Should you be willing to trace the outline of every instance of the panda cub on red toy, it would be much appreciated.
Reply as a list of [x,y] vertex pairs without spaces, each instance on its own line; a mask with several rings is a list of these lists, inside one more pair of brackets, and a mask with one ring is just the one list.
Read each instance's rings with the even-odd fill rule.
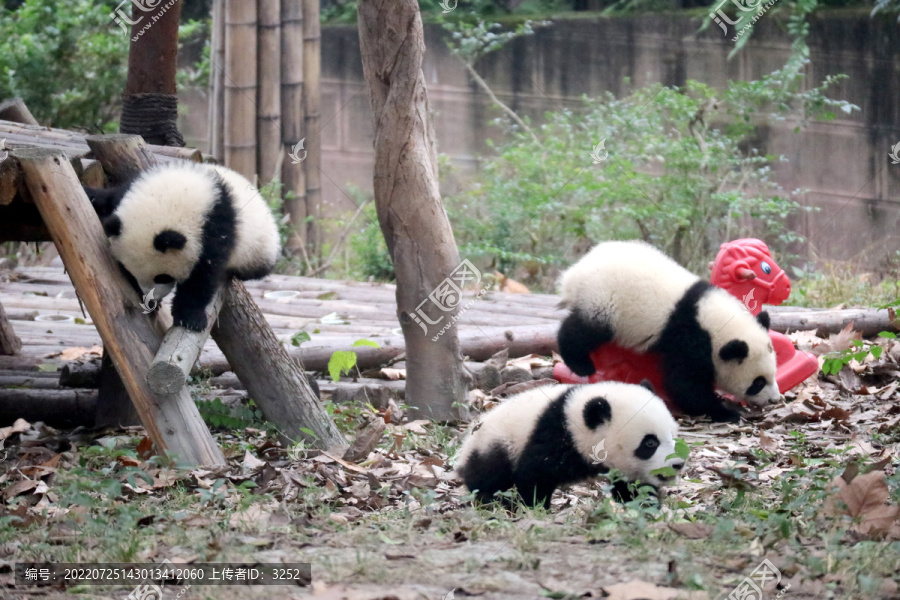
[[715,421],[737,421],[740,413],[724,405],[715,391],[716,387],[757,407],[781,398],[776,382],[776,357],[768,334],[769,316],[763,311],[755,319],[742,303],[727,292],[702,280],[653,247],[640,241],[601,243],[565,272],[561,279],[562,306],[570,310],[557,333],[560,355],[571,370],[582,377],[592,375],[596,370],[589,355],[596,348],[610,342],[635,351],[656,353],[659,357],[664,391],[678,410],[687,415],[707,415]]
[[491,502],[497,492],[516,488],[524,503],[530,506],[542,504],[549,509],[552,494],[559,486],[580,482],[618,468],[626,479],[615,482],[614,495],[619,500],[631,500],[634,496],[627,483],[640,481],[657,489],[674,481],[675,476],[668,477],[654,471],[669,466],[677,473],[684,467],[684,460],[673,456],[678,426],[662,400],[646,386],[612,382],[584,385],[553,385],[536,388],[509,398],[483,416],[462,444],[455,463],[457,473],[481,502]]

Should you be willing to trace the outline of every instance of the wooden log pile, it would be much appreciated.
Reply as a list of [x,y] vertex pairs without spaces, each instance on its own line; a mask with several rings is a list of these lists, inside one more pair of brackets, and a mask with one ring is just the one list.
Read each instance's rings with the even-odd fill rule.
[[[83,133],[0,119],[0,139],[5,139],[5,149],[12,151],[28,148],[42,148],[55,149],[65,153],[77,177],[82,184],[92,187],[103,187],[107,182],[106,174],[89,147]],[[21,165],[12,152],[6,159],[0,162],[0,241],[51,241],[51,237],[43,222],[26,185]],[[158,161],[187,160],[196,162],[213,160],[211,156],[201,154],[197,149],[148,145],[148,150]],[[0,113],[5,119],[23,118],[16,105],[10,104],[8,109]]]

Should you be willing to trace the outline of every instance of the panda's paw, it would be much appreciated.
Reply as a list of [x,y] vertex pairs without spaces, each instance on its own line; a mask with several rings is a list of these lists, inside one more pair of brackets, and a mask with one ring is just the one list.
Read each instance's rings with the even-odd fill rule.
[[205,312],[200,312],[196,313],[190,313],[179,315],[174,317],[174,325],[186,328],[186,329],[194,331],[202,331],[206,329],[208,322]]
[[725,422],[736,423],[740,421],[741,415],[738,411],[721,404],[709,410],[708,415],[713,422]]

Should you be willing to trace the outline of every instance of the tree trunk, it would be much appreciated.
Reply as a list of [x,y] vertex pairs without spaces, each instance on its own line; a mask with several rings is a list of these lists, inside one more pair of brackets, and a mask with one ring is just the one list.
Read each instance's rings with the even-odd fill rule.
[[461,264],[453,233],[439,193],[435,137],[421,65],[425,49],[421,18],[416,0],[359,0],[358,23],[364,75],[368,83],[375,124],[374,192],[379,221],[397,276],[397,309],[406,344],[408,377],[406,401],[413,409],[412,418],[427,418],[443,421],[459,418],[452,404],[465,401],[467,385],[456,328],[452,326],[433,342],[432,338],[457,316],[460,294],[453,289],[459,281]]
[[177,128],[176,61],[178,46],[178,26],[183,2],[177,1],[172,4],[155,3],[153,8],[145,10],[140,6],[145,3],[132,3],[132,22],[127,81],[124,94],[120,129],[121,133],[141,135],[147,143],[170,146],[185,146],[183,139]]

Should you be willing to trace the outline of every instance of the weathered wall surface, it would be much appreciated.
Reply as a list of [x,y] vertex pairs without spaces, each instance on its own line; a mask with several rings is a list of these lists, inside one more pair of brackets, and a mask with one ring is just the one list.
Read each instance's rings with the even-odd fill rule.
[[[821,210],[803,217],[797,226],[809,239],[813,255],[838,259],[861,258],[871,268],[900,250],[900,164],[892,165],[887,153],[900,141],[900,30],[892,18],[869,19],[867,12],[844,12],[817,18],[811,25],[811,81],[819,82],[829,74],[845,73],[850,77],[832,89],[831,95],[857,104],[862,110],[850,116],[839,113],[834,121],[814,123],[798,134],[789,123],[761,127],[756,143],[767,153],[785,155],[789,162],[776,168],[776,177],[786,190],[809,189],[807,200]],[[698,21],[682,17],[590,18],[559,21],[484,58],[476,67],[502,100],[538,123],[545,111],[579,107],[581,94],[626,93],[630,88],[658,82],[675,86],[691,78],[719,87],[730,79],[751,80],[783,66],[789,54],[789,40],[772,19],[761,17],[746,48],[731,61],[726,58],[734,43],[717,28],[697,35]],[[346,192],[348,183],[372,191],[373,147],[371,113],[363,80],[356,27],[351,26],[323,27],[322,141],[323,195],[329,215],[355,208]],[[485,139],[502,135],[490,122],[498,114],[445,47],[439,26],[426,26],[427,55],[424,70],[434,117],[439,148],[460,166],[477,168],[477,157],[486,152]],[[202,147],[205,142],[204,99],[189,99],[194,117],[186,119],[187,138]]]

